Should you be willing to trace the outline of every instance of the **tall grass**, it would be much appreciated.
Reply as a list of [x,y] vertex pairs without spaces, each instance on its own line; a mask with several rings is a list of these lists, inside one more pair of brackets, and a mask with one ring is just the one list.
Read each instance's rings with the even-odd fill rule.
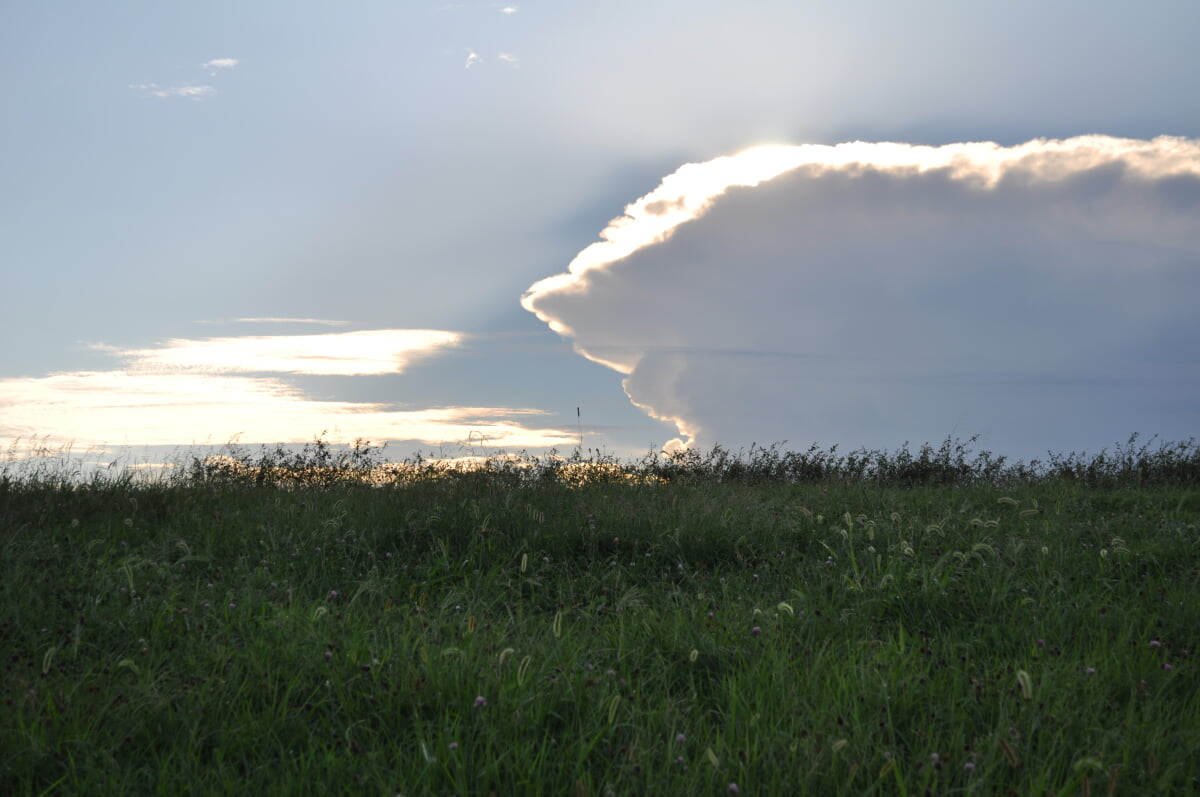
[[907,453],[719,449],[623,464],[601,454],[497,459],[475,470],[423,459],[388,467],[370,446],[229,452],[223,460],[197,458],[154,480],[113,472],[80,481],[10,463],[0,473],[0,662],[0,794],[121,793],[641,794],[1191,793],[1200,790],[1200,699],[1196,690],[1200,616],[1200,457],[1194,443],[1149,447],[1132,440],[1112,453],[1052,457],[1044,464],[1012,465],[953,441]]

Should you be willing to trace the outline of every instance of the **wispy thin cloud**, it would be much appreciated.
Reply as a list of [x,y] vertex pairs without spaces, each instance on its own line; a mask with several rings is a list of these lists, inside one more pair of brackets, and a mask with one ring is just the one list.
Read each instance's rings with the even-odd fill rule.
[[233,319],[234,323],[269,323],[292,324],[305,324],[331,326],[345,326],[350,322],[339,320],[334,320],[307,318],[277,317],[248,317]]
[[502,52],[498,54],[498,59],[503,62],[515,66],[519,64],[519,58],[511,53]]
[[577,437],[577,430],[536,426],[545,411],[519,407],[401,407],[392,403],[316,400],[275,374],[377,375],[399,373],[419,359],[434,356],[466,339],[463,333],[434,330],[372,330],[321,335],[267,336],[168,341],[156,348],[126,349],[96,344],[95,348],[124,361],[120,369],[59,373],[38,377],[0,379],[0,450],[36,440],[39,445],[120,446],[178,445],[238,439],[251,443],[293,443],[306,441],[325,428],[349,438],[416,442],[433,446],[485,441],[489,447],[534,448],[569,446]]
[[474,51],[469,51],[463,68],[469,69],[482,63],[483,59]]
[[248,443],[304,443],[323,429],[335,428],[344,437],[377,440],[413,441],[434,446],[483,439],[490,446],[518,449],[569,445],[577,437],[574,430],[528,427],[527,420],[545,414],[533,409],[484,407],[448,407],[402,411],[385,404],[312,400],[279,379],[195,374],[150,374],[121,371],[61,373],[39,378],[0,379],[0,446],[35,438],[46,444],[158,446],[238,439]]
[[186,98],[198,101],[216,94],[215,87],[208,85],[187,85],[171,87],[160,87],[154,83],[143,83],[141,84],[130,84],[131,89],[141,91],[144,95],[159,98]]
[[336,327],[347,326],[350,322],[342,320],[292,317],[244,317],[240,318],[225,318],[203,319],[194,323],[206,325],[253,324],[276,324],[309,325]]
[[518,13],[519,9],[514,6],[506,6],[498,10],[500,13],[506,15],[513,15]]
[[131,370],[139,372],[170,373],[188,372],[218,374],[223,373],[275,373],[341,375],[370,375],[400,373],[416,360],[460,344],[464,336],[459,333],[439,330],[367,330],[362,331],[313,335],[244,336],[200,339],[170,339],[159,347],[143,349],[123,349],[96,343],[94,348],[107,352],[125,361]]
[[[155,82],[131,83],[129,88],[140,92],[144,95],[161,99],[182,98],[198,101],[215,95],[218,91],[214,86],[205,84],[201,85],[188,84],[173,86],[161,86]],[[219,71],[226,71],[231,70],[239,64],[239,59],[235,58],[224,57],[207,60],[198,67],[208,72],[210,76],[215,77]]]
[[233,58],[217,58],[205,62],[200,65],[201,68],[206,70],[215,75],[217,70],[225,70],[232,69],[239,64],[239,59]]

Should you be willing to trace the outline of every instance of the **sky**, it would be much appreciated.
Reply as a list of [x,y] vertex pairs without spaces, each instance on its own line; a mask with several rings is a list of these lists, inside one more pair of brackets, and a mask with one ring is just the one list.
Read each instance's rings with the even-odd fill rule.
[[318,436],[386,442],[392,457],[597,448],[624,458],[667,446],[894,448],[956,437],[1016,459],[1113,447],[1135,433],[1175,441],[1200,435],[1200,108],[1193,96],[1200,79],[1200,4],[1187,0],[967,3],[948,0],[496,2],[414,0],[100,3],[12,0],[0,5],[0,297],[0,448],[18,453],[45,446],[152,458],[188,447],[300,443]]

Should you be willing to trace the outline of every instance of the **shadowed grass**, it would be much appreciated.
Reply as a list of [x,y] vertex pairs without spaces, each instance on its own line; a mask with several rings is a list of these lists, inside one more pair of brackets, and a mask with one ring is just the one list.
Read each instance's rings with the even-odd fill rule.
[[1195,791],[1200,732],[1195,650],[1200,619],[1200,509],[1195,490],[1195,447],[1133,448],[1120,454],[1060,460],[1041,473],[973,462],[957,443],[907,456],[826,457],[819,477],[807,461],[768,448],[749,458],[717,453],[625,464],[600,459],[599,479],[561,478],[564,460],[496,462],[490,470],[462,471],[428,464],[429,477],[378,480],[370,452],[339,462],[337,453],[235,458],[223,471],[197,461],[174,477],[142,482],[117,473],[83,482],[5,470],[0,478],[1,651],[0,792],[15,794],[220,793],[587,794],[741,794],[1180,793]]

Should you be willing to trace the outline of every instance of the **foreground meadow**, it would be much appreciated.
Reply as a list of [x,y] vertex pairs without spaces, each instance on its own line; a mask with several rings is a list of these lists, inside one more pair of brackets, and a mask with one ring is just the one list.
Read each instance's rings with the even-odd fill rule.
[[44,472],[0,474],[0,654],[0,794],[315,793],[562,795],[652,794],[1184,794],[1200,792],[1200,505],[1194,447],[1178,449],[1174,470],[1124,469],[1116,459],[1035,473],[937,457],[877,459],[857,472],[844,458],[790,473],[720,456],[635,469],[604,463],[432,474],[381,485],[337,476],[356,463],[322,461],[310,480],[283,479],[284,470],[193,467],[182,476],[145,483],[122,477],[66,480]]

